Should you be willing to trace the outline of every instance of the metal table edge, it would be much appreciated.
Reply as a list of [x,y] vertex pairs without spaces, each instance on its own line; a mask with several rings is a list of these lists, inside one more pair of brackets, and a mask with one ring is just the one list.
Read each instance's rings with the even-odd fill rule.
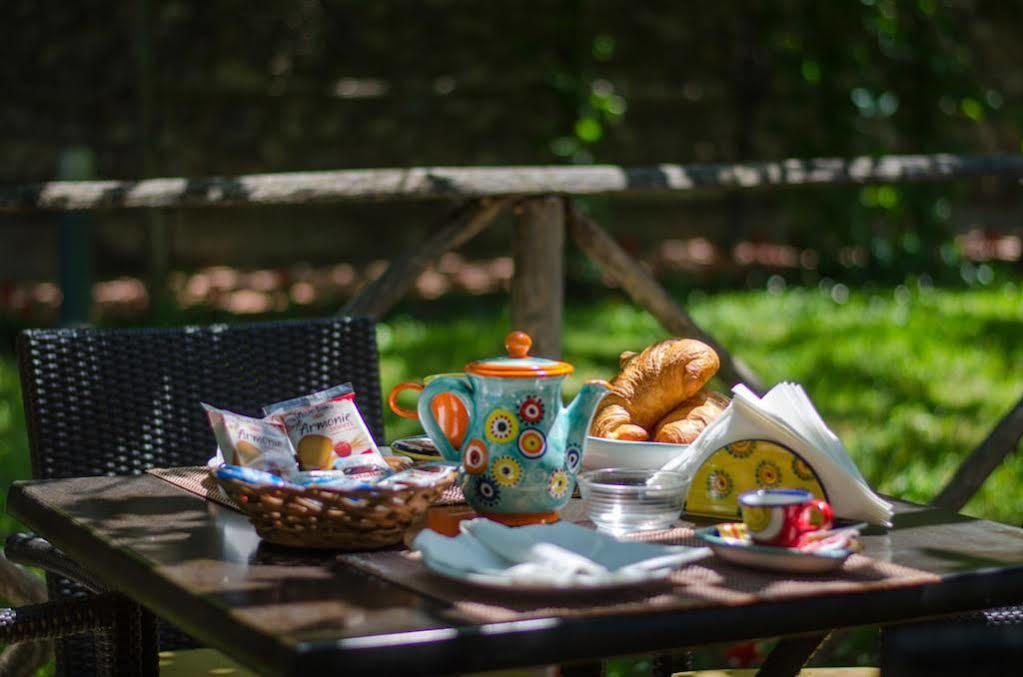
[[[475,624],[458,627],[343,640],[306,641],[298,644],[300,670],[357,669],[361,672],[427,674],[440,670],[461,671],[489,670],[590,659],[594,658],[593,646],[599,646],[601,657],[680,649],[705,644],[804,634],[819,630],[920,621],[946,615],[1023,602],[1023,564],[991,572],[951,574],[936,582],[891,589],[836,593],[815,598],[811,608],[805,598],[745,605],[708,607],[637,614],[625,613],[594,617],[547,618]],[[641,644],[621,638],[621,623],[630,623],[632,636],[641,635],[645,641]],[[979,590],[998,587],[999,597],[978,605]],[[386,649],[401,643],[401,658]],[[788,616],[783,630],[779,628],[779,617]],[[345,649],[344,661],[338,661],[338,648]],[[735,623],[736,614],[742,614],[742,625]]]
[[[277,674],[299,674],[308,670],[345,669],[367,674],[390,674],[397,670],[410,674],[481,670],[591,659],[598,645],[601,657],[682,648],[701,644],[803,633],[824,628],[892,623],[1023,601],[1023,565],[998,570],[944,575],[941,581],[901,588],[840,593],[814,598],[814,608],[808,610],[805,599],[657,612],[612,614],[597,617],[551,618],[490,623],[465,623],[450,627],[334,640],[300,641],[290,646],[281,641],[267,642],[267,635],[237,622],[225,608],[208,603],[200,613],[219,612],[235,636],[208,642],[254,669]],[[144,564],[128,553],[104,546],[85,524],[27,497],[24,488],[47,480],[15,481],[8,494],[8,512],[43,535],[116,589],[116,581],[102,572],[117,571],[119,577]],[[137,586],[146,593],[132,596],[164,618],[188,630],[193,612],[180,614],[161,586]],[[982,606],[966,600],[978,597],[965,586],[988,587],[998,586],[1000,598]],[[620,623],[631,623],[631,635],[645,638],[641,644],[621,638]],[[59,533],[59,520],[82,524],[74,535]],[[778,620],[781,614],[797,615],[799,622],[779,631]],[[744,618],[741,627],[734,622],[737,612]],[[391,650],[401,642],[401,653]]]
[[[181,613],[181,605],[172,602],[173,590],[165,586],[140,585],[131,587],[143,592],[128,595],[157,615],[195,636],[198,640],[226,653],[240,662],[262,674],[269,672],[282,675],[295,674],[298,652],[284,643],[237,622],[226,608],[214,604],[192,605],[188,611]],[[13,482],[7,497],[7,512],[34,531],[39,533],[70,557],[81,564],[112,590],[120,590],[119,581],[137,576],[137,567],[145,567],[142,561],[126,552],[108,547],[85,525],[70,515],[66,515],[28,497],[24,491],[26,487],[53,480],[26,480]],[[232,636],[225,640],[221,637],[211,638],[205,637],[191,618],[198,613],[208,618],[210,613],[219,614],[223,621],[222,627],[229,628]],[[60,528],[59,520],[78,524],[81,528],[70,534]]]

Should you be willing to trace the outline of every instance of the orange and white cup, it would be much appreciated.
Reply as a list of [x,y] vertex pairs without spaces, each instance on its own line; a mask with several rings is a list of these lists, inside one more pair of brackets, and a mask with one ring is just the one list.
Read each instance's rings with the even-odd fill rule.
[[[443,393],[434,397],[430,405],[434,417],[450,443],[456,450],[461,448],[463,442],[468,429],[469,421],[468,411],[462,401],[452,393]],[[388,396],[388,405],[395,414],[404,418],[414,419],[418,420],[418,412],[414,409],[407,409],[398,404],[397,399],[401,392],[408,390],[421,393],[429,382],[441,376],[460,377],[464,374],[454,373],[452,374],[437,374],[425,377],[422,383],[411,381],[401,383],[392,388]]]

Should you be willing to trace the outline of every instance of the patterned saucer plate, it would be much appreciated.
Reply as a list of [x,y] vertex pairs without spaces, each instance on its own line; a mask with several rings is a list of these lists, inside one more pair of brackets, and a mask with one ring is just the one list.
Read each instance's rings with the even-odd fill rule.
[[777,547],[753,544],[746,535],[736,537],[738,533],[745,533],[742,523],[731,523],[696,530],[696,537],[706,543],[717,556],[726,561],[743,566],[790,573],[823,573],[837,570],[852,553],[851,549],[831,550],[808,553],[792,548]]

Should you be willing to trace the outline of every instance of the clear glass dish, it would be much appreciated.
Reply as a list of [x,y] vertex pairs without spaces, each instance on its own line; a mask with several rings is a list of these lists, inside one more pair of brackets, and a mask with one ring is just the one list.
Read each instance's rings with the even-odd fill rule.
[[634,468],[606,468],[585,472],[579,475],[578,480],[587,516],[600,530],[616,535],[668,528],[679,518],[692,478],[677,472]]

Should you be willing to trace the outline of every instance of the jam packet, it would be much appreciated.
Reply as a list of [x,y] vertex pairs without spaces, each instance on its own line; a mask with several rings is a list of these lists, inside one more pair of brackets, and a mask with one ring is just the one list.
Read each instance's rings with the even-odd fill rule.
[[205,403],[201,403],[206,412],[225,463],[232,465],[261,470],[286,477],[298,472],[298,465],[296,461],[294,447],[283,426],[276,422],[246,416],[214,407]]
[[373,439],[354,402],[355,394],[349,383],[298,398],[265,406],[264,411],[268,420],[280,422],[284,427],[297,453],[300,466],[304,470],[338,470],[353,466],[370,465],[389,468]]

